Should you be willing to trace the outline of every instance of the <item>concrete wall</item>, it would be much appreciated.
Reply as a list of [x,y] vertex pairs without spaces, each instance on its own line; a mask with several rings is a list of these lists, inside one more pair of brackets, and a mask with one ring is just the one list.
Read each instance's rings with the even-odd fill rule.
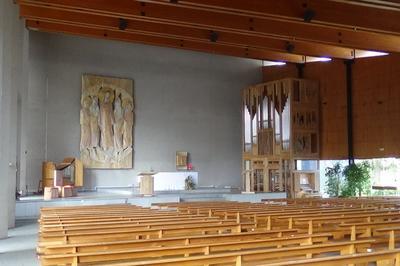
[[17,132],[18,124],[18,91],[24,86],[23,77],[23,59],[24,39],[26,32],[24,29],[22,21],[19,21],[17,8],[12,1],[0,1],[0,238],[6,237],[8,227],[14,227],[15,206],[16,171],[17,167],[17,148],[18,136]]
[[134,135],[135,147],[134,170],[85,170],[85,186],[91,188],[104,185],[119,186],[133,184],[138,172],[152,168],[157,171],[175,171],[175,152],[179,150],[188,151],[195,168],[199,173],[199,185],[225,185],[240,186],[241,158],[241,127],[240,90],[247,86],[261,81],[261,61],[221,56],[164,48],[125,43],[56,35],[50,35],[49,39],[47,69],[48,76],[47,127],[47,160],[59,161],[68,156],[79,156],[79,147],[80,131],[79,116],[81,89],[81,74],[89,73],[134,79],[135,109],[135,122]]
[[26,85],[19,95],[21,104],[21,117],[20,144],[18,148],[20,156],[20,167],[18,183],[20,190],[30,192],[37,191],[40,179],[42,175],[41,170],[41,165],[46,157],[46,130],[47,104],[47,51],[48,39],[46,34],[40,34],[33,32],[29,32],[27,39],[27,45],[25,59],[26,70],[24,77]]
[[134,170],[85,170],[85,187],[90,188],[103,185],[122,186],[132,184],[138,172],[152,168],[157,171],[173,171],[175,167],[175,152],[180,149],[190,152],[192,162],[199,173],[200,185],[240,185],[241,139],[240,90],[244,87],[261,81],[261,61],[250,60],[163,48],[56,35],[26,31],[23,21],[19,20],[17,6],[9,1],[0,1],[0,190],[0,238],[6,236],[8,227],[14,226],[15,208],[15,188],[29,192],[37,190],[41,176],[41,164],[43,160],[59,161],[68,156],[79,156],[79,144],[80,132],[79,115],[81,88],[81,74],[86,73],[132,78],[135,84],[135,147]]
[[[7,207],[8,209],[7,186],[8,186],[7,179],[7,173],[6,155],[3,150],[5,143],[0,139],[0,239],[7,236],[8,222],[8,214]],[[4,12],[5,6],[4,2],[0,2],[0,96],[0,123],[3,127],[3,116],[4,102],[3,98],[4,93],[3,78],[3,71],[4,65],[3,61],[5,33],[5,25]],[[4,135],[3,131],[0,131],[0,138]]]

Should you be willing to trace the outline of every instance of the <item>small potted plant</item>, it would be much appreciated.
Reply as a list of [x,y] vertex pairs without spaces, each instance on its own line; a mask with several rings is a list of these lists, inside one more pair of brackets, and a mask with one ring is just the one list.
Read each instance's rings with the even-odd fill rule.
[[185,180],[185,190],[194,190],[196,185],[194,181],[192,176],[188,176]]

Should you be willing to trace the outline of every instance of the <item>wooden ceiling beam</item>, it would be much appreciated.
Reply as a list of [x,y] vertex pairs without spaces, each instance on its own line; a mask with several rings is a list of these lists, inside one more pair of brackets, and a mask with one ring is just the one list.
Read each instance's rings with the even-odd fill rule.
[[400,36],[374,33],[364,31],[347,29],[338,29],[334,27],[328,27],[310,23],[303,23],[252,16],[245,14],[214,12],[208,10],[187,8],[179,5],[172,6],[141,2],[129,0],[119,0],[111,3],[103,0],[93,0],[89,1],[73,0],[19,0],[19,3],[26,5],[39,5],[46,6],[57,9],[73,9],[77,12],[89,14],[100,14],[110,16],[125,18],[133,18],[143,20],[148,20],[171,23],[178,25],[184,25],[194,27],[207,27],[211,30],[217,31],[221,30],[228,31],[232,31],[237,33],[288,39],[289,40],[298,40],[312,42],[323,43],[332,45],[357,49],[372,50],[378,50],[394,52],[400,52]]
[[397,34],[400,34],[400,4],[386,1],[369,1],[331,0],[288,0],[270,1],[248,0],[244,1],[226,0],[178,0],[176,4],[168,0],[143,0],[145,2],[179,6],[196,9],[200,9],[213,10],[221,12],[234,12],[251,15],[287,20],[300,23],[304,23],[305,12],[311,9],[314,13],[312,23],[340,28],[352,29],[356,28],[368,31]]
[[380,9],[392,10],[399,11],[400,7],[400,1],[398,0],[349,0],[329,0],[332,1],[338,2],[355,5],[364,6]]
[[306,57],[301,55],[280,53],[252,48],[239,47],[235,46],[230,46],[217,43],[207,42],[201,42],[186,40],[182,40],[178,38],[169,38],[161,36],[153,36],[130,32],[125,32],[114,30],[109,30],[96,28],[92,28],[80,25],[70,25],[47,21],[41,21],[27,20],[26,23],[27,28],[31,30],[58,33],[62,33],[95,38],[114,40],[145,44],[158,46],[175,48],[202,52],[218,54],[252,59],[267,60],[282,61],[296,63],[305,63],[307,60],[312,61],[316,59],[313,57]]
[[[265,49],[283,53],[287,53],[288,45],[293,45],[293,52],[297,54],[320,57],[328,57],[350,59],[354,57],[354,52],[352,49],[333,46],[322,44],[315,44],[298,41],[289,42],[284,40],[252,35],[244,35],[233,32],[218,31],[218,43],[232,45],[246,46],[261,49]],[[20,5],[20,15],[31,20],[52,21],[64,24],[86,25],[92,27],[97,27],[101,29],[119,30],[119,18],[90,14],[83,15],[74,11],[51,9],[45,7]],[[131,19],[127,19],[124,31],[141,33],[151,35],[161,35],[189,40],[206,41],[210,41],[211,32],[207,29],[184,27],[172,24],[138,20]]]

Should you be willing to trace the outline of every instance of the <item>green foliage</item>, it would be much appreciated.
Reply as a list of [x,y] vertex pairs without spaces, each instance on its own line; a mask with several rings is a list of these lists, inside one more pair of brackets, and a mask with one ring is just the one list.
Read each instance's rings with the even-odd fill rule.
[[345,176],[344,184],[340,194],[343,197],[361,196],[363,194],[370,194],[370,187],[371,187],[370,183],[371,175],[370,177],[371,166],[368,162],[364,161],[364,162],[356,164],[351,164],[345,167],[343,171],[343,175]]
[[348,165],[343,168],[341,164],[337,163],[332,167],[326,167],[325,174],[327,178],[325,185],[326,186],[325,190],[327,194],[331,197],[350,197],[359,196],[367,194],[371,194],[371,171],[372,167],[371,164],[366,161],[355,164]]
[[375,190],[373,189],[371,193],[371,196],[399,196],[399,192],[396,190]]
[[191,177],[193,176],[188,176],[185,180],[185,190],[194,190],[196,185],[193,178]]
[[326,188],[326,192],[329,196],[330,197],[337,197],[340,195],[341,187],[341,179],[342,167],[340,163],[336,163],[333,167],[327,167],[325,170],[325,174],[327,177],[327,179],[325,183]]

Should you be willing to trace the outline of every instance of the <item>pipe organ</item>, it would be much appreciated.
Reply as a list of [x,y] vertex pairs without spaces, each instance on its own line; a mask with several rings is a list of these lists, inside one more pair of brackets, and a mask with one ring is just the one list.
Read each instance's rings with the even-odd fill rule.
[[319,160],[319,87],[317,81],[301,79],[288,78],[280,80],[264,83],[249,87],[242,91],[243,141],[243,186],[246,192],[267,192],[286,191],[289,197],[293,197],[295,193],[294,188],[295,182],[293,172],[296,168],[295,164],[297,160]]

